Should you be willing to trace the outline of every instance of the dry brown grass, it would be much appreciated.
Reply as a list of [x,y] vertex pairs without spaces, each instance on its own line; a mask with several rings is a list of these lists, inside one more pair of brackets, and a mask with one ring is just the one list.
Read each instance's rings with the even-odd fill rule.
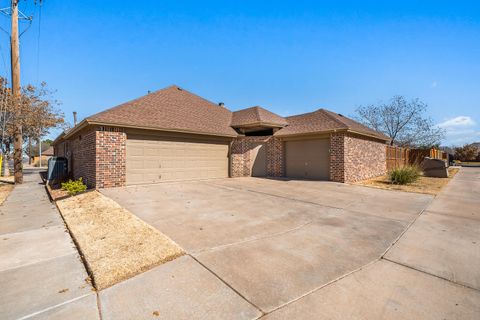
[[92,191],[80,195],[57,201],[58,206],[83,255],[93,279],[96,288],[100,290],[145,271],[155,266],[174,259],[184,254],[184,250],[169,238],[122,207],[118,203],[96,191]]
[[0,183],[0,206],[4,202],[12,190],[13,190],[14,186],[11,184],[6,184]]
[[410,184],[404,185],[399,185],[393,184],[388,180],[388,176],[383,176],[358,182],[354,184],[384,189],[405,191],[406,192],[421,193],[434,195],[438,194],[441,190],[453,177],[457,173],[459,169],[457,168],[448,168],[449,178],[438,178],[426,177],[422,176],[415,182]]

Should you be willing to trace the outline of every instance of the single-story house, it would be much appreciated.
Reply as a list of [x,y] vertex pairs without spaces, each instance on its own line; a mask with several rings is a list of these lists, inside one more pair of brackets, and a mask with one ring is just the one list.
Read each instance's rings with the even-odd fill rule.
[[251,176],[325,180],[340,182],[350,182],[386,174],[386,156],[385,147],[388,137],[342,115],[323,109],[295,116],[283,117],[258,106],[232,112],[223,105],[210,102],[177,86],[171,86],[88,117],[68,131],[61,134],[53,143],[56,155],[66,157],[69,161],[69,171],[74,178],[82,177],[89,187],[104,188],[169,181]]
[[[54,155],[54,150],[53,146],[49,146],[48,148],[44,149],[41,153],[42,166],[46,166],[50,157]],[[30,162],[35,165],[36,164],[40,162],[40,151],[38,147],[39,146],[36,146],[32,153]]]

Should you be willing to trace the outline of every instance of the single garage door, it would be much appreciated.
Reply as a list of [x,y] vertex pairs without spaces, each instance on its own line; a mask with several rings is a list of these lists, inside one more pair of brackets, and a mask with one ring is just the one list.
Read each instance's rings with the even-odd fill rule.
[[127,138],[126,163],[126,181],[127,185],[154,183],[165,181],[186,180],[217,178],[223,178],[228,177],[228,156],[229,144],[226,142],[214,142],[179,139],[157,140],[159,139],[149,138]]
[[330,145],[328,137],[327,139],[298,140],[299,141],[286,141],[286,177],[305,179],[326,180],[330,180],[330,156],[329,151]]

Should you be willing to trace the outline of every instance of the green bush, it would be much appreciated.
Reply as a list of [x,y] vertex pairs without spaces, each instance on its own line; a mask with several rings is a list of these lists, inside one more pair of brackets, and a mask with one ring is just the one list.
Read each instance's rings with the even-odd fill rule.
[[77,180],[73,180],[69,179],[67,182],[61,183],[61,189],[67,191],[69,195],[74,195],[78,193],[86,191],[87,187],[83,182],[81,177]]
[[396,184],[403,185],[407,184],[412,183],[418,180],[421,174],[421,170],[416,166],[405,166],[405,167],[393,169],[393,170],[389,172],[389,178],[391,182],[391,183]]

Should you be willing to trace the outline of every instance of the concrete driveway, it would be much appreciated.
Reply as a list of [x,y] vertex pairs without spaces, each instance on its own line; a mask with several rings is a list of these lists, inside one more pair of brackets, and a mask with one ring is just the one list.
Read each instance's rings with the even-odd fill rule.
[[[257,311],[244,318],[261,316],[280,308],[334,281],[379,259],[402,234],[406,229],[431,202],[432,196],[384,190],[327,182],[274,180],[254,178],[231,179],[161,184],[102,190],[104,194],[112,198],[147,222],[154,226],[185,248],[194,262],[206,269],[246,301]],[[103,311],[121,304],[115,299],[115,286],[100,294]],[[134,277],[121,287],[136,286]],[[111,318],[125,313],[124,309],[117,313],[113,312]]]

